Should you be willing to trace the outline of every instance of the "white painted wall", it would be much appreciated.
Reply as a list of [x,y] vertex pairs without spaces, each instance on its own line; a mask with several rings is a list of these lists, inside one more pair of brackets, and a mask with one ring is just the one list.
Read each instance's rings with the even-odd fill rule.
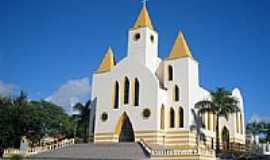
[[[126,112],[133,126],[134,131],[160,130],[161,107],[163,103],[165,107],[165,130],[179,130],[190,129],[190,127],[194,122],[193,116],[191,110],[198,101],[210,99],[210,95],[208,91],[199,86],[199,67],[197,61],[190,57],[161,61],[158,57],[158,34],[154,31],[148,28],[140,28],[129,31],[128,46],[128,56],[121,61],[109,72],[93,75],[92,88],[92,99],[97,98],[96,112],[95,131],[97,133],[114,132],[118,120],[123,113]],[[133,100],[131,100],[134,95],[131,93],[132,89],[130,88],[130,105],[123,105],[120,97],[119,104],[119,109],[113,109],[113,86],[116,80],[120,85],[120,92],[119,97],[123,96],[122,90],[125,76],[130,80],[130,87],[136,78],[140,81],[140,105],[136,107],[132,105]],[[169,110],[172,106],[177,114],[180,106],[184,109],[184,128],[175,128],[171,129],[168,125],[169,120],[168,118]],[[222,117],[220,123],[220,130],[226,125],[229,130],[232,137],[242,138],[244,143],[244,134],[240,135],[236,133],[235,124],[237,123],[233,115],[227,122]],[[233,90],[233,95],[239,99],[241,111],[244,117],[243,99],[238,88]],[[172,98],[173,88],[176,83],[180,90],[180,100],[176,103]],[[168,81],[168,65],[173,65],[173,81]],[[143,118],[142,113],[144,108],[149,108],[151,111],[151,116],[147,119]],[[108,113],[108,119],[105,123],[101,119],[101,114],[104,112]],[[208,131],[204,131],[208,136],[213,137],[215,136],[214,132]],[[136,33],[140,33],[140,39],[135,42],[134,37]],[[155,38],[153,43],[150,38],[152,34]],[[176,122],[174,126],[179,126]]]

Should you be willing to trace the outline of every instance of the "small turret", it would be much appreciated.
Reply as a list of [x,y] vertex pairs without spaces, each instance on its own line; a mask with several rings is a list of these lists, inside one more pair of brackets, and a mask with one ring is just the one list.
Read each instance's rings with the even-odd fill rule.
[[154,30],[150,17],[148,13],[146,5],[144,5],[134,25],[133,29],[144,28],[142,27],[147,27],[153,30]]
[[168,58],[169,59],[174,59],[186,57],[192,57],[192,55],[189,48],[187,43],[182,32],[179,32],[177,39],[176,39],[173,47]]
[[102,73],[110,71],[115,65],[115,62],[113,52],[111,48],[109,47],[102,61],[102,62],[99,67],[96,73]]

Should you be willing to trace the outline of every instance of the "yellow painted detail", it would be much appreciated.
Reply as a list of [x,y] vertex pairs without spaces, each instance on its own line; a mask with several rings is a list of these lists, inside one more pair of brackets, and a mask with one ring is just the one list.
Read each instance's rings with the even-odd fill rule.
[[143,6],[143,7],[137,19],[133,28],[134,29],[140,28],[147,27],[153,30],[154,30],[153,25],[152,25],[150,17],[147,10],[146,6]]
[[124,112],[120,118],[118,120],[115,130],[114,134],[118,136],[120,136],[121,130],[123,125],[128,119],[128,117],[126,113]]
[[242,135],[243,133],[243,117],[241,112],[240,114],[240,129]]
[[181,31],[178,35],[178,36],[171,51],[169,56],[168,59],[174,59],[186,57],[192,57],[192,55],[189,48],[187,43],[182,32]]
[[124,92],[125,82],[125,78],[123,79],[121,79],[120,86],[120,92],[121,106],[125,105],[124,104],[124,97],[125,93]]
[[132,103],[135,107],[135,80],[131,80],[131,96],[130,94],[131,101],[131,105]]
[[116,84],[117,83],[113,82],[112,87],[112,95],[111,100],[112,98],[112,108],[115,109],[115,94],[116,96],[115,90]]
[[111,48],[109,48],[106,53],[102,61],[102,62],[99,67],[96,73],[101,73],[110,71],[115,65],[113,52]]
[[165,108],[163,104],[162,103],[161,112],[161,116],[160,117],[161,123],[160,126],[161,124],[161,129],[164,130],[165,128]]

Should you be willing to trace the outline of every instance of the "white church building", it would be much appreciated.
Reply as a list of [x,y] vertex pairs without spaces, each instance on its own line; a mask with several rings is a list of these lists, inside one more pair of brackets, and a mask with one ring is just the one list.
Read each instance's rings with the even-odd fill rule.
[[[158,53],[158,33],[153,26],[146,6],[143,7],[133,27],[128,30],[128,43],[127,56],[120,61],[116,63],[112,48],[108,49],[97,71],[92,75],[92,95],[91,99],[96,101],[95,108],[95,114],[93,129],[93,137],[94,143],[112,143],[136,141],[143,141],[149,144],[162,145],[171,147],[182,148],[194,147],[196,144],[196,133],[190,129],[194,122],[194,118],[191,110],[198,101],[205,100],[210,98],[210,93],[200,85],[199,76],[199,65],[196,59],[192,55],[183,33],[179,32],[168,56],[164,59],[159,58]],[[223,118],[220,119],[220,135],[224,132],[228,133],[229,137],[229,143],[245,144],[244,114],[243,99],[239,89],[233,89],[232,96],[236,97],[239,101],[240,112],[231,114],[228,121]],[[203,121],[205,125],[203,131],[206,136],[205,146],[213,149],[215,142],[215,127],[216,122],[213,114],[203,114]],[[225,140],[220,137],[222,143]]]

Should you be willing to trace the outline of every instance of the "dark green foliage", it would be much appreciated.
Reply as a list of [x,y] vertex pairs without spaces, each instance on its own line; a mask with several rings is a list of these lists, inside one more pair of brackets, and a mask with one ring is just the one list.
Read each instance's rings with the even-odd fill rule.
[[196,145],[199,146],[199,143],[202,138],[206,138],[205,137],[204,133],[201,132],[201,130],[203,127],[202,121],[202,117],[198,115],[194,109],[191,109],[194,120],[194,124],[189,128],[192,130],[196,130]]
[[83,139],[84,142],[88,142],[89,128],[90,109],[91,102],[92,101],[88,101],[84,104],[80,103],[78,103],[73,107],[78,113],[79,114],[74,114],[73,117],[77,123],[76,132],[76,136]]
[[33,144],[37,144],[43,136],[47,135],[55,137],[60,135],[67,137],[72,137],[75,123],[72,118],[67,115],[62,108],[54,104],[42,100],[40,101],[28,101],[26,94],[23,92],[21,92],[20,96],[16,97],[17,98],[0,97],[0,146],[5,148],[12,147],[18,148],[20,144],[21,137],[26,136]]
[[22,155],[15,154],[13,155],[8,159],[11,160],[23,160],[24,159]]
[[204,113],[214,113],[212,114],[216,115],[216,122],[217,120],[216,126],[214,126],[216,130],[216,151],[219,152],[219,138],[220,136],[218,130],[219,132],[219,118],[221,117],[225,117],[228,121],[229,114],[239,112],[238,101],[238,100],[233,97],[231,92],[226,90],[223,88],[217,88],[217,90],[210,93],[211,96],[211,100],[206,100],[200,101],[195,104],[195,108],[197,108],[199,113],[199,114]]
[[[260,141],[261,143],[265,143],[270,142],[270,122],[260,121],[261,122],[256,121],[255,121],[248,123],[246,127],[246,132],[251,134],[255,137],[256,135],[260,135]],[[254,143],[256,142],[251,142]]]

